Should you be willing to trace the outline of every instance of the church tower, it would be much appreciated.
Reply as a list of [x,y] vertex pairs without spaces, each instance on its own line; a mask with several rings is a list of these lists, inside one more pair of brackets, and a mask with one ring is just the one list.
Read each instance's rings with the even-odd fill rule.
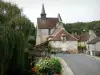
[[36,45],[38,45],[46,41],[47,41],[48,36],[50,36],[54,31],[56,27],[56,25],[59,21],[57,17],[46,17],[46,12],[45,11],[44,4],[42,4],[42,8],[41,12],[40,17],[37,18],[37,32],[36,41]]
[[45,11],[44,4],[42,4],[41,16],[42,19],[46,19],[46,15]]

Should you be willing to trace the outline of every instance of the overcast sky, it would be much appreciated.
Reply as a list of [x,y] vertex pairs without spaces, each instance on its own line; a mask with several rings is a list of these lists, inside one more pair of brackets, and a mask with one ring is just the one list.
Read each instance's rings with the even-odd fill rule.
[[59,12],[61,16],[64,23],[68,23],[77,22],[79,21],[84,22],[96,20],[100,20],[100,0],[3,0],[5,1],[9,1],[15,3],[21,8],[23,8],[23,12],[30,20],[36,24],[37,18],[38,17],[40,16],[42,5],[43,2],[44,4],[46,13],[48,17],[57,17],[57,15]]

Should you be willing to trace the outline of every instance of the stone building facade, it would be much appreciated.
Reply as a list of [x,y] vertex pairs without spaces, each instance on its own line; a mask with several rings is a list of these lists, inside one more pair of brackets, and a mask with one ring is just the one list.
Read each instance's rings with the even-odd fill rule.
[[40,16],[42,17],[38,18],[37,19],[37,32],[36,41],[36,45],[38,45],[48,40],[49,40],[49,42],[51,46],[53,49],[59,51],[57,50],[64,51],[72,50],[77,52],[77,46],[78,42],[76,41],[79,40],[72,35],[66,31],[63,25],[62,20],[60,14],[58,14],[58,17],[46,17],[46,14],[45,9],[43,4],[42,6],[42,10]]

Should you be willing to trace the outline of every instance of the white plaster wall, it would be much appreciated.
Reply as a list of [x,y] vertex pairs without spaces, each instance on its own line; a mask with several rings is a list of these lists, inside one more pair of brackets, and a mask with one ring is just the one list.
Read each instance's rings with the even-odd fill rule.
[[91,51],[95,50],[94,45],[93,44],[89,44],[89,51]]
[[47,29],[39,29],[39,33],[41,33],[39,35],[45,36],[43,35],[48,35],[49,30]]
[[37,29],[37,34],[36,41],[36,45],[37,45],[46,41],[46,39],[48,36],[48,29]]
[[85,43],[87,50],[89,50],[89,46],[88,48],[89,44],[88,46],[87,41],[85,41]]
[[78,45],[77,41],[65,41],[67,42],[59,41],[50,41],[50,45],[54,48],[61,48],[63,50],[61,51],[73,50],[77,50],[77,45]]
[[[89,30],[89,35],[90,35],[89,40],[86,41],[88,42],[92,40],[97,37],[93,30]],[[88,51],[93,50],[94,50],[94,45],[90,44],[87,44],[87,49]]]
[[89,30],[89,34],[90,36],[88,41],[90,41],[97,37],[95,33],[93,32],[95,31]]
[[[49,29],[38,29],[38,35],[42,35],[42,36],[50,34],[47,32],[49,32]],[[54,29],[50,29],[50,33],[51,35],[53,33],[55,29],[53,28]]]
[[53,29],[55,28],[51,29],[50,35],[51,34],[53,33],[55,29]]
[[36,39],[36,45],[39,45],[41,43],[41,39],[42,38],[38,37]]
[[37,26],[37,30],[36,39],[36,45],[40,44],[41,42],[41,38],[40,31]]
[[100,51],[100,42],[99,42],[95,44],[95,49],[98,51]]
[[[48,36],[49,36],[48,33],[49,35],[48,31],[49,33],[49,29],[37,29],[37,34],[36,41],[36,45],[37,45],[46,41]],[[50,31],[51,35],[53,33],[55,29],[51,29],[51,33]]]
[[47,41],[47,39],[48,35],[45,35],[41,37],[41,41],[43,42]]

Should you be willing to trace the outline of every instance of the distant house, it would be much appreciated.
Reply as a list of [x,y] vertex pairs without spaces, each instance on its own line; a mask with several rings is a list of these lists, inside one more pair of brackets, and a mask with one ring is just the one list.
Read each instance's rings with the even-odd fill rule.
[[75,53],[75,52],[79,52],[77,50],[77,43],[78,45],[77,40],[79,40],[72,35],[67,32],[63,27],[64,26],[58,26],[58,27],[52,35],[52,37],[48,37],[49,40],[50,38],[50,44],[54,50],[59,51],[57,50],[62,51],[66,51],[70,52],[71,51]]
[[78,49],[79,53],[85,53],[88,48],[88,46],[87,41],[88,41],[90,36],[89,33],[90,32],[82,32],[79,36],[77,33],[73,33],[73,36],[78,39]]
[[96,38],[97,36],[93,30],[89,30],[89,37],[88,42]]
[[89,40],[87,43],[88,45],[88,52],[91,56],[92,55],[100,56],[100,37],[97,36],[94,32],[94,31],[89,32],[91,33]]
[[68,51],[73,50],[73,52],[77,52],[77,40],[79,40],[72,35],[67,32],[64,27],[62,21],[60,14],[58,14],[58,17],[46,17],[45,8],[44,10],[44,5],[42,6],[41,17],[39,18],[37,18],[37,32],[36,41],[36,45],[38,45],[48,40],[49,40],[49,44],[50,44],[53,50],[58,51]]

